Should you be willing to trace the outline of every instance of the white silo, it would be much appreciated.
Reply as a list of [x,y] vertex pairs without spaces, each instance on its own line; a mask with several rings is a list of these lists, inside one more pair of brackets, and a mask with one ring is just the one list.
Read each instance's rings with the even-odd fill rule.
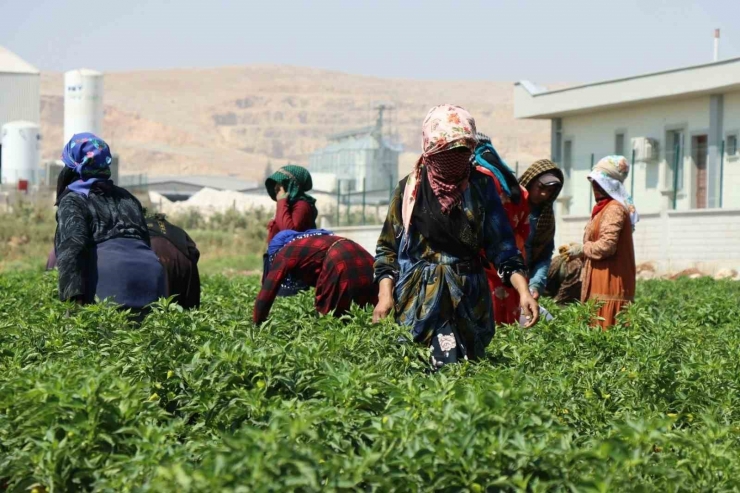
[[17,121],[27,121],[40,123],[40,74],[38,70],[10,51],[0,46],[0,127],[7,123]]
[[103,74],[93,70],[81,69],[66,72],[64,79],[65,86],[64,91],[65,96],[64,105],[64,145],[68,142],[75,133],[90,132],[102,137],[103,111]]
[[36,183],[40,171],[39,167],[40,127],[36,123],[24,121],[17,121],[4,124],[0,132],[2,136],[0,154],[1,180],[3,184],[14,184],[21,180],[25,180],[32,184]]

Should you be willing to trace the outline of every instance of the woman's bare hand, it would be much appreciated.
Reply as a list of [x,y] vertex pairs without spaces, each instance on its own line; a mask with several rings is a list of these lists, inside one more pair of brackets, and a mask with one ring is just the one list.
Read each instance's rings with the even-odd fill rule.
[[529,328],[535,325],[539,318],[539,307],[538,303],[531,294],[527,293],[527,296],[520,296],[520,305],[523,317],[527,320],[527,324],[523,328]]
[[378,302],[374,309],[372,322],[377,323],[388,316],[394,307],[393,292],[393,286],[394,284],[393,279],[385,278],[380,281],[379,289]]
[[373,314],[372,322],[377,323],[381,320],[389,316],[393,307],[393,299],[380,299],[374,309]]
[[527,279],[523,274],[517,272],[512,274],[510,279],[512,286],[518,291],[520,298],[520,306],[522,314],[527,321],[525,328],[529,328],[535,325],[539,318],[539,305],[530,292]]

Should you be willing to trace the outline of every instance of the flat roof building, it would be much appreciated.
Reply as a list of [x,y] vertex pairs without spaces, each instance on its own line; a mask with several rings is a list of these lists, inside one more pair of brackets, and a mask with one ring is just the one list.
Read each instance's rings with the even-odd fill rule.
[[622,154],[634,164],[624,186],[632,195],[641,217],[634,234],[636,263],[654,264],[658,272],[676,272],[686,268],[696,268],[710,274],[721,269],[740,269],[740,169],[740,57],[721,61],[548,91],[528,81],[517,82],[514,89],[514,114],[518,118],[551,120],[551,158],[563,169],[566,179],[556,212],[558,243],[580,242],[593,205],[592,191],[587,177],[593,164],[606,155]]
[[133,187],[141,185],[146,187],[149,191],[154,191],[172,200],[186,200],[197,192],[205,188],[223,191],[247,192],[258,191],[265,187],[256,182],[247,181],[228,176],[181,175],[169,175],[165,176],[146,177],[146,183],[137,183],[129,177],[121,185]]

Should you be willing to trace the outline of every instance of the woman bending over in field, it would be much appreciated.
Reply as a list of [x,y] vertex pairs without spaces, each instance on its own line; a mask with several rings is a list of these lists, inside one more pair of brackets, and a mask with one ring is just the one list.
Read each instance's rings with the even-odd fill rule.
[[538,305],[529,292],[524,261],[516,245],[513,233],[492,180],[471,165],[471,154],[477,143],[475,123],[471,115],[459,106],[443,105],[431,109],[423,124],[422,154],[412,173],[401,181],[395,191],[377,246],[375,261],[375,278],[379,285],[379,300],[373,315],[374,321],[384,318],[395,308],[397,322],[410,328],[414,340],[431,347],[431,361],[434,368],[458,361],[482,357],[495,332],[491,298],[484,268],[488,258],[495,264],[505,285],[514,285],[519,293],[523,312],[533,326],[538,316]]
[[584,259],[581,301],[594,300],[600,304],[597,323],[604,331],[614,325],[617,314],[634,299],[636,280],[636,268],[633,241],[633,229],[639,218],[631,197],[627,192],[623,184],[629,172],[629,164],[623,156],[608,156],[598,162],[588,178],[591,182],[596,203],[593,209],[591,219],[586,226],[583,245],[576,245],[570,248],[567,253],[570,258],[579,257]]
[[365,249],[353,241],[337,236],[326,230],[311,230],[304,232],[288,231],[282,232],[275,236],[268,251],[271,263],[269,273],[264,280],[254,306],[253,317],[254,323],[259,324],[266,320],[283,281],[290,276],[308,286],[315,286],[315,305],[317,312],[324,315],[332,312],[338,316],[347,312],[353,302],[361,306],[377,303],[377,286],[373,281],[373,258]]
[[[200,254],[195,243],[184,230],[170,223],[163,214],[155,213],[149,213],[145,212],[146,220],[151,242],[151,247],[163,267],[166,281],[165,286],[165,297],[174,296],[175,301],[181,306],[186,309],[196,308],[200,306],[200,299],[201,291],[198,264]],[[57,267],[56,249],[52,248],[47,261],[46,270],[52,270]],[[59,174],[61,180],[64,174]],[[59,189],[63,191],[66,185]]]
[[198,308],[200,304],[201,292],[200,278],[198,264],[200,253],[193,239],[181,228],[170,223],[164,214],[145,212],[148,230],[151,240],[151,247],[158,258],[164,269],[166,284],[166,297],[174,296],[174,301],[186,309]]
[[150,240],[142,208],[138,200],[127,191],[114,185],[110,178],[111,151],[104,141],[90,133],[75,134],[63,150],[62,159],[65,165],[60,175],[57,191],[57,227],[55,235],[55,248],[59,273],[59,296],[62,301],[73,300],[79,303],[93,303],[96,296],[101,299],[109,298],[118,305],[141,312],[145,307],[165,294],[165,280],[162,266],[150,246]]

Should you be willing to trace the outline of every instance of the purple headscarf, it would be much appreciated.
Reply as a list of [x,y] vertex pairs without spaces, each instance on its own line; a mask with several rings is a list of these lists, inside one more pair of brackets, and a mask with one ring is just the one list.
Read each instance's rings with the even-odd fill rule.
[[91,133],[75,134],[63,150],[61,158],[65,166],[76,171],[80,178],[69,185],[69,189],[76,193],[88,196],[92,184],[98,181],[109,180],[111,175],[110,166],[112,159],[109,146],[101,139]]

